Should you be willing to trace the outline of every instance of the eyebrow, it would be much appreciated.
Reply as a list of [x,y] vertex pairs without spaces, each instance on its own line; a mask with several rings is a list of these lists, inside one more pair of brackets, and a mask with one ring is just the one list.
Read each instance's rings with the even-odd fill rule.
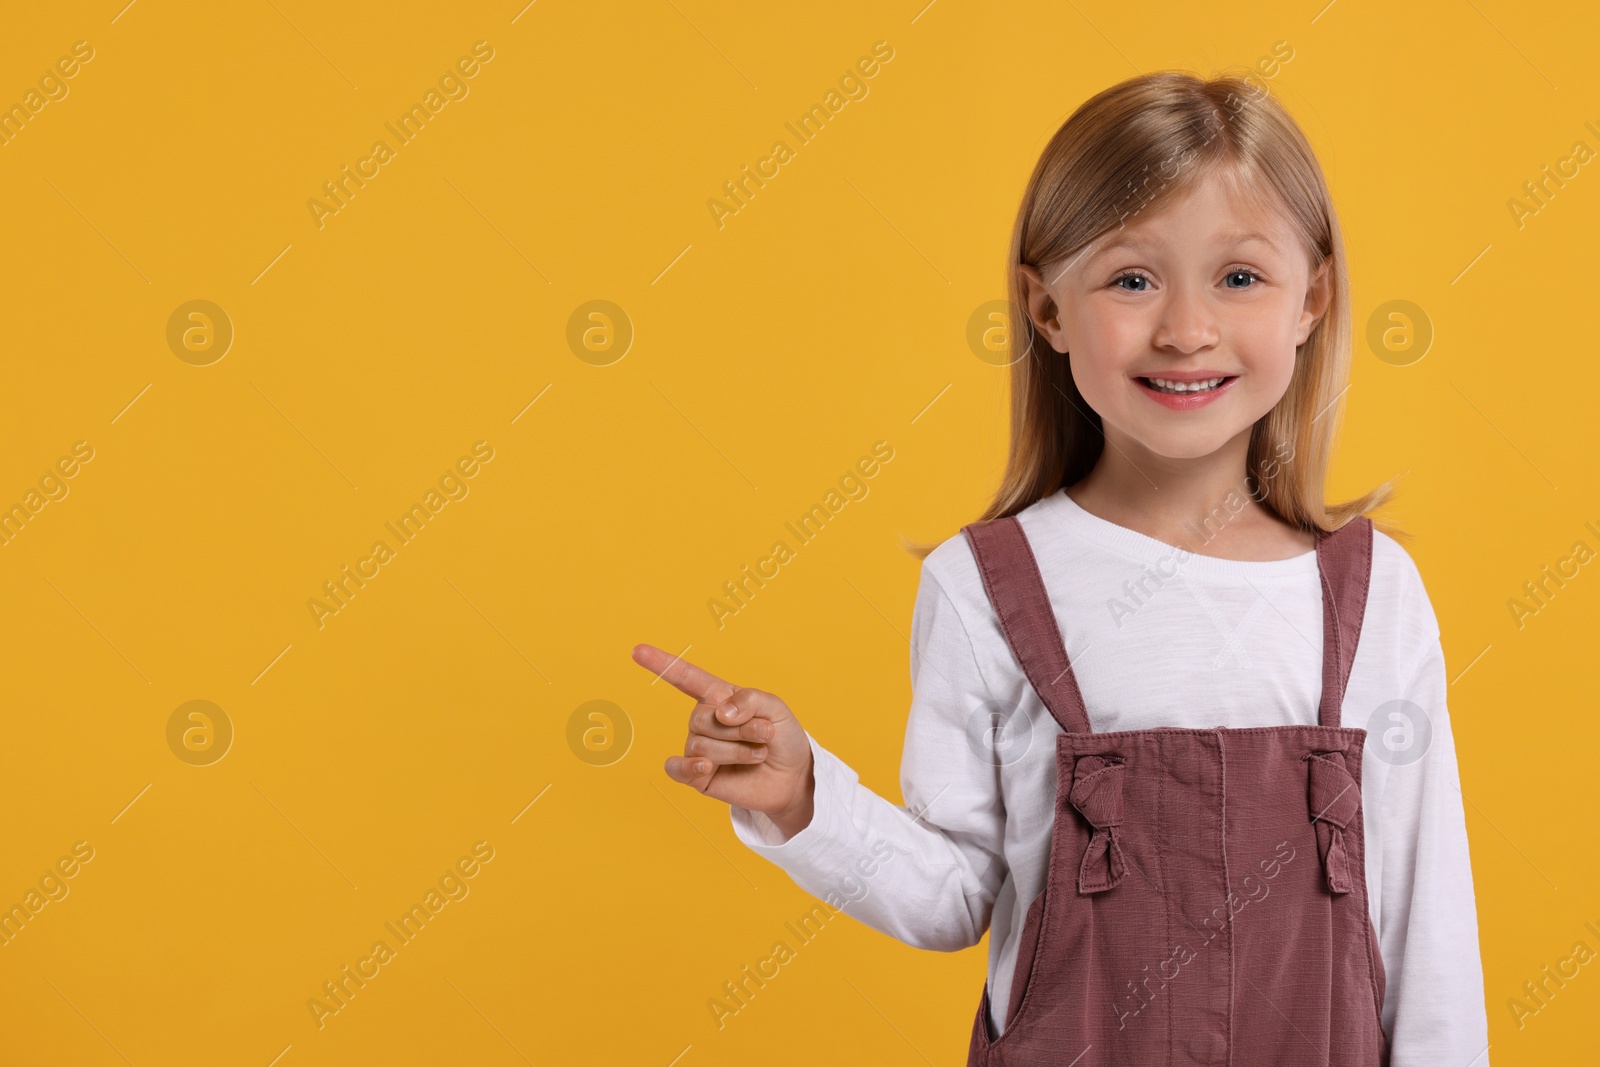
[[[1257,232],[1235,231],[1219,235],[1218,239],[1220,243],[1230,246],[1235,246],[1253,242],[1262,244],[1273,251],[1277,251],[1277,245],[1269,238]],[[1145,244],[1131,235],[1121,234],[1095,251],[1090,258],[1095,258],[1116,248],[1126,248],[1139,251]]]

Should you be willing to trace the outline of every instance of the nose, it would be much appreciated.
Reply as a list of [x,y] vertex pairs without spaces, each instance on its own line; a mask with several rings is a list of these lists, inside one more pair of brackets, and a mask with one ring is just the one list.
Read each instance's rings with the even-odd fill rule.
[[1213,346],[1218,342],[1218,328],[1216,318],[1205,293],[1188,286],[1178,285],[1169,290],[1172,295],[1162,304],[1153,339],[1154,346],[1188,354]]

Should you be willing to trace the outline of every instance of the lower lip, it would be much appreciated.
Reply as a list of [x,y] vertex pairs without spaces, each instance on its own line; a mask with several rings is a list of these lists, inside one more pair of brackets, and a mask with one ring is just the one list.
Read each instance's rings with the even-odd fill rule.
[[1142,379],[1135,378],[1136,385],[1147,397],[1171,409],[1183,411],[1201,408],[1213,402],[1229,391],[1238,378],[1233,376],[1217,387],[1207,392],[1178,394],[1159,391],[1148,384]]

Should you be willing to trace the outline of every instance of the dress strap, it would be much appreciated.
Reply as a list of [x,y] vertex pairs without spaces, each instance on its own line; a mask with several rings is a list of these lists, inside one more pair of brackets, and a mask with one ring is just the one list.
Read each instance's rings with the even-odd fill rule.
[[1369,517],[1359,515],[1337,530],[1319,537],[1316,549],[1323,597],[1323,681],[1319,719],[1322,726],[1337,727],[1341,725],[1341,708],[1361,632],[1369,590],[1374,540],[1373,525]]
[[987,595],[998,617],[1005,640],[1039,696],[1066,733],[1091,733],[1088,717],[1036,559],[1017,516],[1006,517],[962,526],[976,559]]

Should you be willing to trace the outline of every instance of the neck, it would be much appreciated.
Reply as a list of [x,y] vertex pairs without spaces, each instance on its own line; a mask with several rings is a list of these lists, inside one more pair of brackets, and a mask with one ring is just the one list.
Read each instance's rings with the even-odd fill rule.
[[1201,457],[1175,458],[1156,454],[1135,441],[1110,431],[1099,461],[1089,475],[1066,491],[1075,503],[1108,520],[1195,553],[1235,524],[1259,522],[1266,514],[1250,493],[1245,471],[1251,433],[1248,428],[1214,452]]

